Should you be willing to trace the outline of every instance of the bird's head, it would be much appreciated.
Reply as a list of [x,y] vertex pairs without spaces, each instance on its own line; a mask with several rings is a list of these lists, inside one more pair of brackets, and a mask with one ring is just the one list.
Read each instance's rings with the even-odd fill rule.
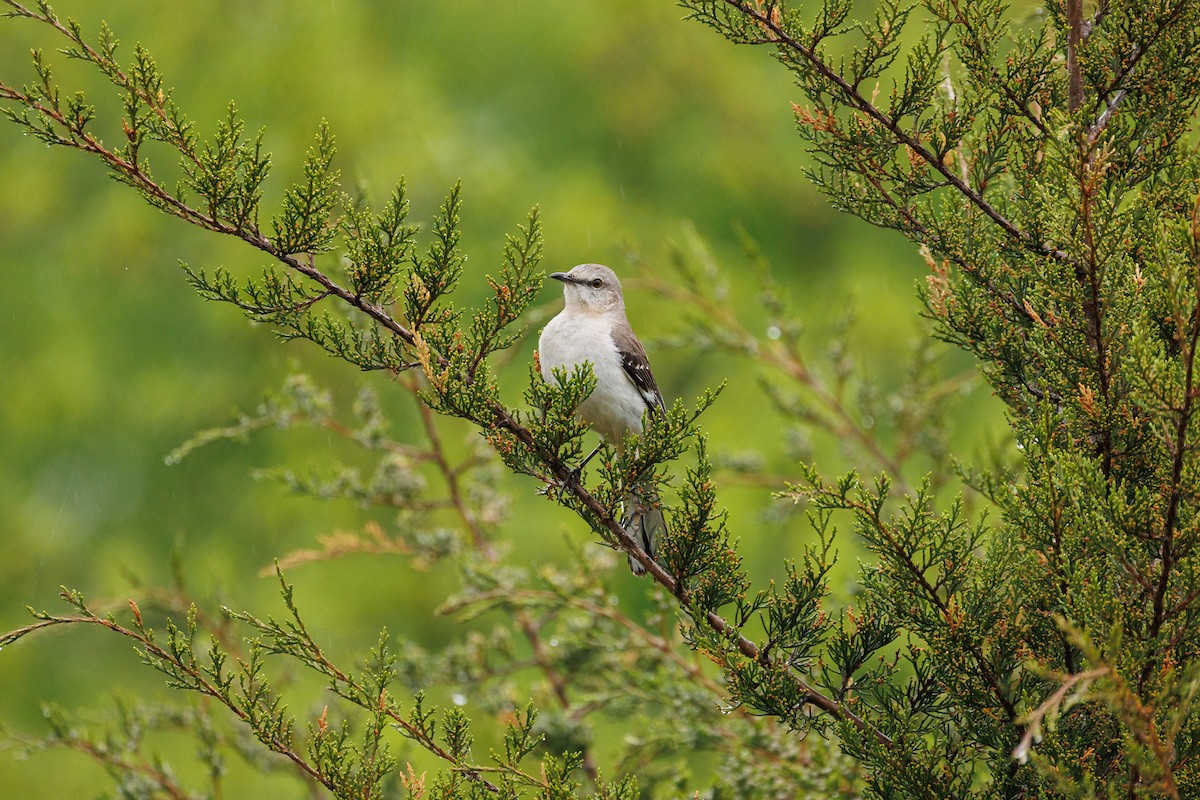
[[598,264],[581,264],[564,273],[560,272],[552,273],[549,277],[564,283],[564,295],[567,309],[589,313],[604,313],[614,309],[623,310],[624,306],[621,286],[614,272],[608,267]]

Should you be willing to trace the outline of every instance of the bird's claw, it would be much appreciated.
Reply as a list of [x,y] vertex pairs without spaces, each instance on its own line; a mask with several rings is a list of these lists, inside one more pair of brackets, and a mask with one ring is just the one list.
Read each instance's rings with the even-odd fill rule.
[[581,466],[572,469],[568,471],[567,475],[561,484],[563,488],[576,488],[580,486],[581,470]]

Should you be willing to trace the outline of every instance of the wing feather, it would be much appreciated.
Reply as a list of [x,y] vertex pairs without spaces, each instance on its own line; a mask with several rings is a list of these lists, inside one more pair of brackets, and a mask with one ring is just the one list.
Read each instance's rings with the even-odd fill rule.
[[665,405],[643,346],[626,320],[621,323],[613,327],[612,333],[613,341],[620,355],[623,369],[641,395],[646,405],[647,409],[661,416],[665,416]]

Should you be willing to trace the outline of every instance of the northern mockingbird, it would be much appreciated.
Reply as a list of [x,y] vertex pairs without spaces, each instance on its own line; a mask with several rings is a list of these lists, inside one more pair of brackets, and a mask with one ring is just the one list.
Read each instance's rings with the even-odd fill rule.
[[[576,408],[579,416],[619,451],[628,433],[643,433],[643,415],[648,412],[663,416],[666,409],[644,349],[627,320],[620,282],[612,270],[600,264],[580,264],[566,273],[556,272],[548,277],[564,283],[565,308],[547,324],[541,334],[538,346],[542,376],[549,382],[556,381],[552,371],[556,368],[570,370],[589,361],[596,379],[596,389]],[[657,535],[666,531],[665,519],[651,480],[642,478],[625,498],[623,528],[654,559]],[[629,564],[635,575],[644,574],[645,568],[630,555]]]

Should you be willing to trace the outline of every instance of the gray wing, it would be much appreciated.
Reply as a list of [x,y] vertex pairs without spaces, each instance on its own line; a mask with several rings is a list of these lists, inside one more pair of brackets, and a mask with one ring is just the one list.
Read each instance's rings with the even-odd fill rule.
[[661,416],[665,416],[665,404],[653,374],[644,348],[634,333],[627,320],[623,320],[613,328],[612,335],[614,343],[620,355],[623,369],[641,395],[646,405],[647,409]]

